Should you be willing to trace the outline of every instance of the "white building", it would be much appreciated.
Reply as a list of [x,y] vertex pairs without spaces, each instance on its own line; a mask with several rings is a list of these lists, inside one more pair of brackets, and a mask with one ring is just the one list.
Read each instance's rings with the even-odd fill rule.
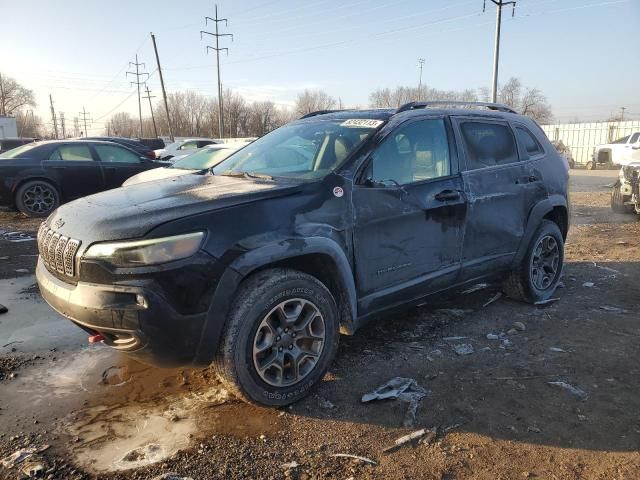
[[0,116],[0,139],[10,138],[13,137],[17,137],[17,126],[15,117],[10,117]]

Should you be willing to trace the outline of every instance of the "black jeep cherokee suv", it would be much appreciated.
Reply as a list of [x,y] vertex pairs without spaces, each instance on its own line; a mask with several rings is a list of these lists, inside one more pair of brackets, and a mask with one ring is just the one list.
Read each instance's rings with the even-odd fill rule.
[[351,334],[374,315],[395,307],[413,305],[445,290],[491,278],[504,280],[504,290],[511,298],[532,302],[549,298],[557,286],[563,263],[563,247],[568,228],[567,199],[568,166],[535,122],[497,104],[434,105],[430,103],[411,103],[396,110],[316,112],[282,127],[248,145],[207,172],[129,186],[82,198],[58,208],[40,228],[37,276],[42,295],[52,307],[104,342],[145,362],[163,366],[213,364],[223,381],[239,398],[268,405],[284,405],[300,399],[323,377],[337,350],[339,332]]

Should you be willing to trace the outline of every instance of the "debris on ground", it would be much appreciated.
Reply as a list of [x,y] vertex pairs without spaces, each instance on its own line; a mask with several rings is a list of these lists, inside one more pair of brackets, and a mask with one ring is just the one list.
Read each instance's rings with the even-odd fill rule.
[[461,292],[463,294],[468,294],[487,288],[489,285],[486,283],[478,283],[480,284],[476,284]]
[[463,309],[447,308],[444,308],[436,310],[436,313],[439,313],[451,316],[457,318],[463,318],[467,313],[471,313],[472,311],[473,310]]
[[599,308],[602,310],[613,313],[626,313],[626,310],[620,307],[614,306],[605,305],[601,305]]
[[292,461],[290,462],[284,463],[280,465],[281,468],[287,470],[293,469],[298,467],[299,465],[296,461]]
[[488,333],[486,336],[487,339],[490,340],[497,340],[501,337],[499,335],[492,333]]
[[502,292],[497,292],[495,295],[485,302],[482,306],[484,308],[490,305],[498,300],[503,296]]
[[587,288],[591,288],[595,286],[595,283],[593,282],[584,282],[582,285],[582,286]]
[[334,454],[330,455],[333,457],[344,458],[350,458],[356,460],[373,465],[377,465],[378,464],[374,461],[368,458],[351,454],[337,453],[338,454]]
[[29,458],[36,454],[41,453],[48,449],[51,446],[47,445],[44,445],[40,447],[31,447],[25,448],[18,450],[12,454],[0,460],[0,464],[6,468],[12,468],[20,464]]
[[419,439],[426,435],[427,431],[426,429],[420,429],[409,434],[401,437],[395,440],[393,445],[384,449],[382,453],[388,453],[392,452],[396,450],[400,447],[406,444]]
[[177,473],[171,472],[169,473],[162,474],[160,475],[152,478],[151,480],[193,480],[193,478],[191,477],[184,477]]
[[558,347],[551,347],[548,349],[552,352],[559,353],[567,353],[566,350],[563,349]]
[[463,336],[451,336],[449,337],[443,337],[442,340],[447,342],[464,340],[465,339],[469,337]]
[[541,300],[533,303],[537,306],[542,306],[551,304],[556,302],[560,300],[559,298],[549,298],[551,299]]
[[1,304],[0,305],[0,314],[3,314],[8,312],[8,308],[5,306]]
[[518,321],[513,323],[513,328],[519,331],[525,331],[526,329],[526,325],[522,322]]
[[31,241],[35,241],[37,239],[31,234],[26,232],[14,231],[8,231],[0,230],[0,238],[7,241],[16,243],[21,242]]
[[456,344],[458,345],[453,345],[454,352],[458,355],[466,355],[473,354],[474,352],[474,347],[470,344]]
[[321,408],[326,409],[333,409],[337,407],[330,401],[319,396],[317,396],[317,398],[319,402]]
[[23,473],[29,477],[38,477],[44,470],[44,462],[40,459],[35,459],[32,457],[24,463],[21,469]]
[[372,392],[367,394],[363,395],[361,401],[364,403],[376,400],[397,399],[409,403],[403,423],[404,426],[409,427],[414,424],[418,403],[429,393],[424,388],[420,387],[415,379],[395,377]]
[[608,267],[599,265],[595,262],[593,262],[593,266],[610,274],[607,278],[611,277],[615,278],[620,272],[618,270]]
[[568,392],[584,401],[588,399],[588,394],[584,391],[566,382],[562,381],[554,381],[550,382],[547,382],[549,385],[556,386],[568,391]]
[[29,270],[24,268],[18,268],[20,269],[15,269],[15,272],[18,273],[29,273]]

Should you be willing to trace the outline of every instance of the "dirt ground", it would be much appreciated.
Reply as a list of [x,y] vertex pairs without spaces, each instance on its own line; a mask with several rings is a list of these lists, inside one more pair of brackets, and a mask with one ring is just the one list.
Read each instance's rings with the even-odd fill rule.
[[[49,447],[13,468],[0,468],[0,478],[22,478],[24,466],[39,469],[42,479],[134,479],[190,477],[194,479],[310,479],[314,478],[359,479],[640,479],[640,247],[640,217],[611,213],[608,186],[615,180],[616,171],[572,171],[572,224],[567,244],[563,286],[557,292],[558,302],[538,307],[501,298],[483,307],[500,289],[490,285],[471,293],[381,319],[353,337],[342,337],[337,360],[318,389],[306,399],[286,409],[262,409],[229,399],[208,370],[160,370],[138,364],[102,346],[86,346],[86,335],[49,310],[34,287],[35,241],[8,242],[6,231],[35,233],[38,223],[9,212],[0,212],[0,300],[10,311],[0,316],[0,459],[24,447]],[[362,403],[361,397],[395,376],[413,379],[428,392],[418,405],[413,426],[403,426],[408,404],[398,400]],[[386,453],[398,437],[425,428],[436,432]],[[462,344],[472,345],[473,353],[460,355],[454,350]],[[176,477],[157,477],[174,471]],[[358,460],[338,453],[365,457]]]

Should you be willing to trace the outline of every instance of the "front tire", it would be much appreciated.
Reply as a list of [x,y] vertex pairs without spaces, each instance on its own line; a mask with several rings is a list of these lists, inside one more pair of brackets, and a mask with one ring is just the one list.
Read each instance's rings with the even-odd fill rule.
[[595,161],[588,161],[586,164],[586,169],[589,170],[594,170],[596,169],[596,165]]
[[614,185],[611,195],[611,199],[610,203],[612,211],[617,212],[615,213],[630,214],[635,213],[634,209],[632,205],[625,205],[625,196],[622,194],[621,189],[620,181],[617,181]]
[[214,367],[224,386],[243,401],[269,406],[283,406],[300,400],[323,378],[337,351],[339,336],[339,323],[336,304],[329,290],[313,276],[292,269],[269,269],[253,275],[242,283],[231,308],[218,352],[214,361]]
[[518,267],[512,271],[503,286],[504,291],[510,298],[529,303],[533,303],[549,299],[555,291],[561,275],[564,259],[564,243],[562,235],[557,224],[545,219],[541,223],[536,232],[531,239],[525,255]]
[[15,201],[17,209],[26,216],[31,217],[46,217],[60,205],[60,195],[57,189],[49,182],[42,180],[32,180],[25,183],[19,187],[16,193]]

